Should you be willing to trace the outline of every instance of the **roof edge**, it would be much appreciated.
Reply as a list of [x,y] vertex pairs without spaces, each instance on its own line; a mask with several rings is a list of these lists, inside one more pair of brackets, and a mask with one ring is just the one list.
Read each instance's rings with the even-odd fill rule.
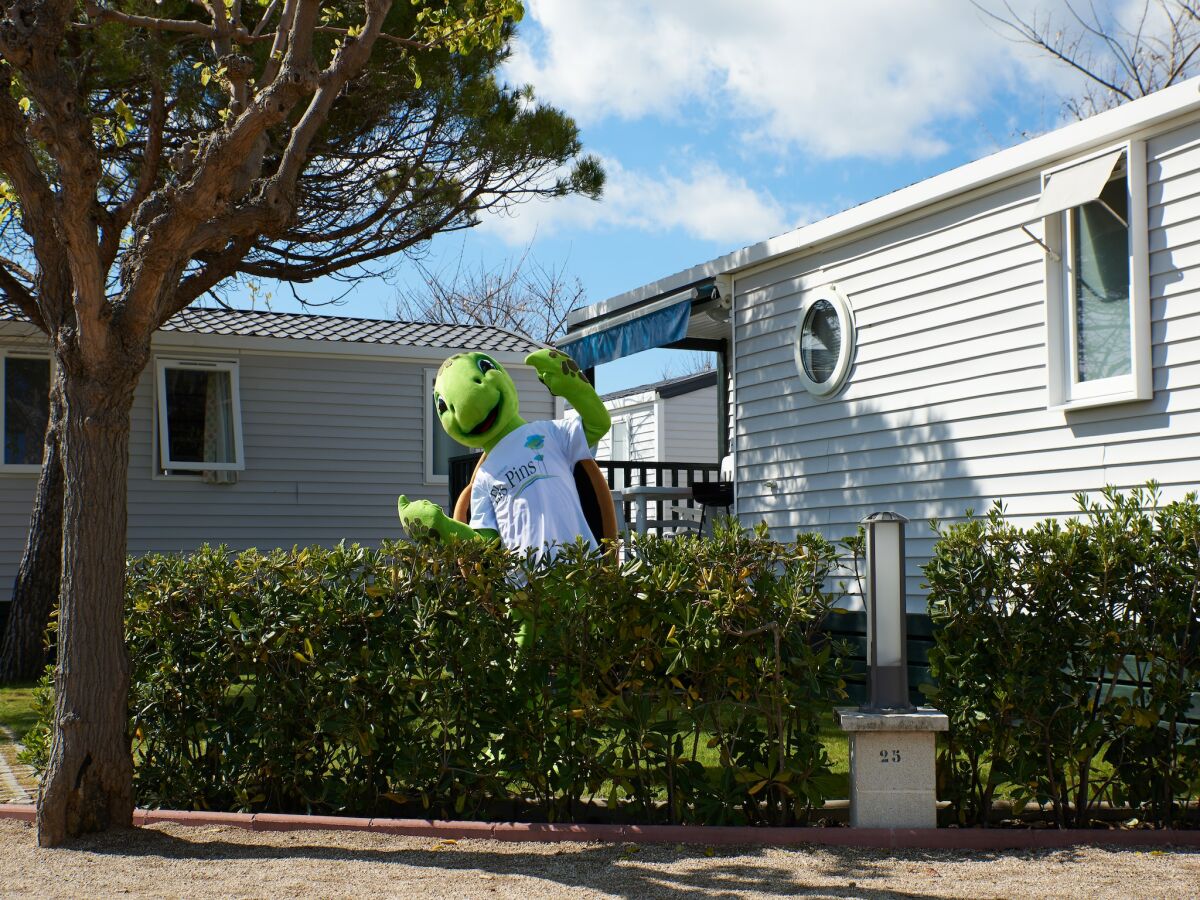
[[1024,172],[1038,170],[1069,155],[1082,152],[1200,109],[1200,75],[1184,82],[957,167],[820,220],[697,265],[583,308],[580,321],[596,319],[705,279],[732,274],[802,250],[813,250],[821,245]]
[[682,395],[717,385],[717,370],[711,369],[703,372],[663,379],[659,381],[630,387],[600,395],[603,401],[622,399],[640,394],[652,394],[665,399]]

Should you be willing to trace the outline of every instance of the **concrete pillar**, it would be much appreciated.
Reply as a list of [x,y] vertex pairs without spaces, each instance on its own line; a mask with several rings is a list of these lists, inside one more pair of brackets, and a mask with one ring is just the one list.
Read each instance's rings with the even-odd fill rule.
[[941,712],[927,707],[903,712],[874,712],[855,709],[837,709],[836,714],[839,725],[850,737],[850,825],[861,828],[936,828],[936,801],[935,770],[936,732],[948,730],[948,718]]

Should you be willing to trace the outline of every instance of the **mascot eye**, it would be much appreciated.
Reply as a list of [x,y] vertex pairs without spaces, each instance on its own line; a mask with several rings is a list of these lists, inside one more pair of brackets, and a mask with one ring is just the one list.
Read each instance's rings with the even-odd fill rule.
[[439,396],[435,396],[435,404],[439,416],[447,411],[448,407],[444,400]]
[[482,357],[478,360],[477,365],[481,373],[485,374],[490,371],[497,369],[497,365],[491,360],[485,357]]

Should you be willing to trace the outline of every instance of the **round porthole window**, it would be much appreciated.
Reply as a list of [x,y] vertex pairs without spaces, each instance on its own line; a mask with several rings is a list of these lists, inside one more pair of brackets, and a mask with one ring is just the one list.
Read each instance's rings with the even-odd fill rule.
[[799,377],[807,391],[818,397],[829,396],[842,387],[849,371],[854,348],[854,322],[850,304],[843,294],[832,284],[807,292],[802,303],[796,337],[795,354]]

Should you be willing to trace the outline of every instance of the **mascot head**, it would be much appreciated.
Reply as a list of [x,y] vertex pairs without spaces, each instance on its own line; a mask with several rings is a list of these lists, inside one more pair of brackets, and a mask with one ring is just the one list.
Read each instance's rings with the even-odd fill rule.
[[508,373],[488,354],[479,351],[455,355],[445,360],[438,372],[434,385],[433,401],[438,419],[448,435],[458,442],[469,447],[489,450],[504,436],[523,423],[519,415],[519,402],[517,389]]

